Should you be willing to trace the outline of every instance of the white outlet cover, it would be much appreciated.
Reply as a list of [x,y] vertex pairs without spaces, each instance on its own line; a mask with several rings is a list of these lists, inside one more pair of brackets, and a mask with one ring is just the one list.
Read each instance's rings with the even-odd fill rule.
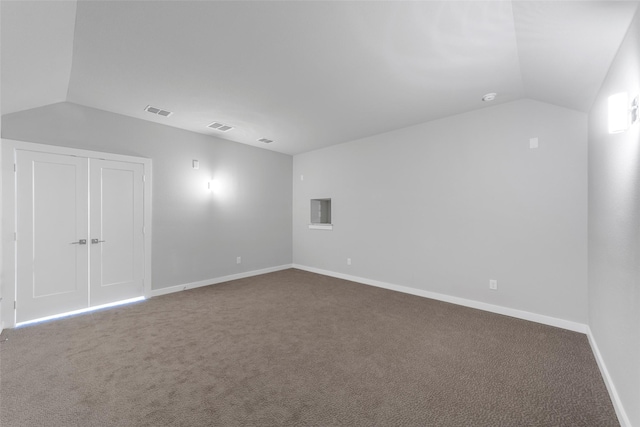
[[530,146],[531,149],[535,149],[538,148],[539,144],[538,138],[536,137],[534,138],[530,138],[529,142]]
[[192,165],[193,169],[199,169],[199,161],[197,160],[193,160]]
[[489,284],[489,288],[492,290],[496,290],[498,289],[497,280],[495,280],[491,279]]

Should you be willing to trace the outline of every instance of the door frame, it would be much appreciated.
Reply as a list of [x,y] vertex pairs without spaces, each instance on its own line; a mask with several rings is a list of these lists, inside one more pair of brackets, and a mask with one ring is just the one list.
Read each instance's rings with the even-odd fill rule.
[[1,194],[2,205],[0,226],[2,239],[1,248],[2,259],[0,263],[0,311],[3,315],[0,319],[0,331],[3,327],[14,328],[16,323],[16,312],[15,307],[17,284],[16,266],[17,243],[15,236],[17,228],[16,207],[17,191],[15,167],[17,150],[32,151],[38,152],[117,161],[142,164],[143,168],[143,211],[144,237],[143,241],[144,259],[144,297],[151,297],[151,253],[152,231],[152,160],[147,158],[50,145],[33,143],[6,139],[1,139],[1,158],[2,165]]

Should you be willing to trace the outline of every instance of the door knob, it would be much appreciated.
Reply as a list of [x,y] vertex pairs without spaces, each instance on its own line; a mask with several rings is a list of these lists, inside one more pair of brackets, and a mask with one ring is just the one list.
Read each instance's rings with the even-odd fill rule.
[[71,244],[87,245],[85,244],[87,244],[87,240],[85,239],[80,239],[80,240],[76,242],[72,242]]
[[94,244],[105,242],[104,240],[100,240],[96,238],[92,238],[94,239],[91,239],[91,243]]

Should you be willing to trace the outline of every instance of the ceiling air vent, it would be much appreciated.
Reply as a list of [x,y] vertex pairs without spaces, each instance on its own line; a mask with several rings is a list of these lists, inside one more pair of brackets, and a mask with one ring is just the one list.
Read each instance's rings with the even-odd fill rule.
[[144,110],[153,114],[159,115],[162,116],[167,117],[174,113],[172,113],[172,112],[154,107],[148,105]]
[[272,142],[274,141],[266,138],[261,138],[257,140],[258,142],[267,143],[267,144]]
[[222,132],[226,132],[231,130],[234,128],[231,126],[227,125],[217,122],[213,122],[206,127]]

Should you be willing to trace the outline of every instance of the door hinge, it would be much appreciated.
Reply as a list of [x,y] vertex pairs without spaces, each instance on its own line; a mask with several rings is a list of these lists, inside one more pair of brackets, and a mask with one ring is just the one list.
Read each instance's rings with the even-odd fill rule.
[[14,174],[17,170],[17,166],[14,162]]
[[142,230],[143,236],[146,232],[146,229],[144,225],[142,228]]
[[144,175],[142,175],[142,181],[145,182],[146,182],[146,176]]
[[17,309],[17,301],[14,300],[14,310]]
[[17,241],[17,232],[14,232],[14,241]]

